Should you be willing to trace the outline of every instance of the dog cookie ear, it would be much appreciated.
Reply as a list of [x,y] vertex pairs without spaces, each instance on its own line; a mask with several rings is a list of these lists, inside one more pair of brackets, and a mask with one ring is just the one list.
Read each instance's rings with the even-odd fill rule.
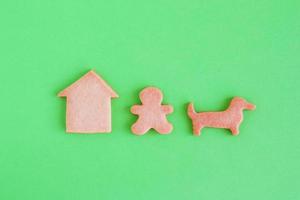
[[153,87],[147,87],[141,91],[140,96],[141,101],[143,105],[136,105],[132,106],[131,111],[133,114],[138,115],[138,120],[132,125],[131,129],[134,134],[139,135],[143,135],[151,129],[155,130],[161,134],[167,134],[171,132],[173,128],[172,124],[167,121],[166,115],[173,112],[173,107],[169,105],[161,105],[162,100],[163,96],[162,92],[157,88]]
[[188,104],[187,113],[190,119],[192,120],[193,130],[194,135],[200,136],[202,128],[207,127],[218,128],[222,128],[229,129],[232,133],[232,135],[238,135],[239,133],[239,127],[243,120],[243,110],[253,110],[255,109],[255,105],[248,102],[244,99],[240,97],[237,97],[233,98],[229,106],[225,111],[217,112],[204,112],[198,113],[195,111],[193,103]]

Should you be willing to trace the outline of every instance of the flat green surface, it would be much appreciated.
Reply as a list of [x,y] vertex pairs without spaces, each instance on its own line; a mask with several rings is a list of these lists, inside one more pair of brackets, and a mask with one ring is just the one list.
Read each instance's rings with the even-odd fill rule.
[[[37,0],[12,1],[0,2],[0,113],[1,133],[0,144],[0,200],[55,200],[125,199],[148,200],[192,200],[207,199],[211,200],[300,199],[300,122],[300,4],[298,0],[228,1],[212,0],[143,0],[84,0],[80,1],[64,0],[41,1]],[[90,70],[94,69],[106,79],[119,94],[120,98],[113,101],[113,130],[112,134],[82,135],[65,134],[65,100],[55,96],[58,92]],[[142,88],[149,85],[160,87],[165,95],[164,103],[171,103],[176,110],[169,118],[175,129],[172,134],[164,136],[151,132],[141,137],[131,134],[130,126],[137,118],[129,113],[130,106],[139,102],[138,93]],[[245,113],[245,120],[241,127],[241,134],[237,137],[231,136],[228,131],[221,129],[204,129],[201,137],[194,137],[191,133],[191,124],[185,113],[186,103],[194,100],[197,110],[205,111],[226,109],[231,97],[238,95],[257,105],[257,111]]]

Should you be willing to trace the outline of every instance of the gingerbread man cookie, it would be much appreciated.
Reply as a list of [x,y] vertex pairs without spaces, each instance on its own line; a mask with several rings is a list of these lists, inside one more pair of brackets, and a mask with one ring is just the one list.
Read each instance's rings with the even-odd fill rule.
[[142,135],[149,131],[152,128],[161,134],[167,134],[171,132],[173,128],[172,124],[167,121],[166,115],[167,115],[173,112],[173,107],[170,105],[162,105],[163,95],[161,91],[157,88],[153,87],[147,87],[141,91],[139,96],[143,105],[135,105],[131,107],[131,112],[134,114],[139,116],[138,120],[132,125],[131,129],[134,134],[138,135]]

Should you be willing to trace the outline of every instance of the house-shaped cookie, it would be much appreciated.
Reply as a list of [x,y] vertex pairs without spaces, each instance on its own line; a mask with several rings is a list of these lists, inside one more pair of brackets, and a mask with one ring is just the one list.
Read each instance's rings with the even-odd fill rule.
[[70,133],[106,133],[111,132],[111,98],[117,98],[118,94],[97,74],[93,71],[90,71],[82,77],[77,81],[62,91],[57,95],[60,97],[66,97],[66,107],[66,131]]

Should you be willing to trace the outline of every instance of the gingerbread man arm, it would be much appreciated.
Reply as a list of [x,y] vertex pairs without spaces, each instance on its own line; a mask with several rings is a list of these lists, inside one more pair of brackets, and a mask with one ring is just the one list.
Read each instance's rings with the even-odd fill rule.
[[173,112],[173,107],[169,105],[164,105],[162,106],[162,110],[165,114],[169,114]]
[[142,107],[140,106],[142,105],[135,105],[131,107],[131,111],[132,113],[137,115],[140,114],[140,111]]

